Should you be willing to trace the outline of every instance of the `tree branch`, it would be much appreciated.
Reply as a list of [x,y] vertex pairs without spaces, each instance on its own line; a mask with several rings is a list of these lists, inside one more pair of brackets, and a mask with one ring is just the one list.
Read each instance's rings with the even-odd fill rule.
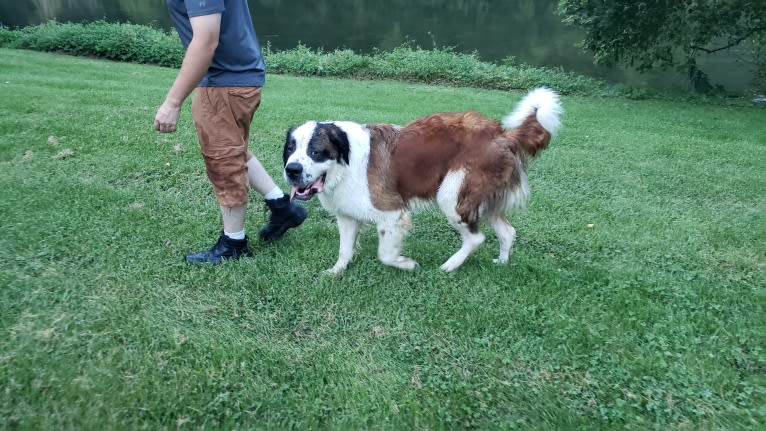
[[696,45],[691,46],[692,49],[699,50],[709,54],[728,49],[739,44],[754,34],[759,32],[766,31],[766,27],[758,27],[752,29],[744,35],[738,38],[726,45],[716,48],[706,48],[702,46]]

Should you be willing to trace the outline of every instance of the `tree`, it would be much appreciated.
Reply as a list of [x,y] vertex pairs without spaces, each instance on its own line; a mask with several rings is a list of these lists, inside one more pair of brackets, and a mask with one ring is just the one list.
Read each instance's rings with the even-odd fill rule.
[[564,17],[564,22],[582,27],[586,31],[581,47],[594,53],[594,63],[609,66],[622,63],[641,71],[657,68],[678,68],[686,72],[690,82],[696,90],[711,89],[706,77],[698,68],[698,58],[702,55],[725,50],[744,43],[751,43],[756,57],[766,49],[766,0],[652,0],[646,1],[624,0],[559,0],[558,13]]

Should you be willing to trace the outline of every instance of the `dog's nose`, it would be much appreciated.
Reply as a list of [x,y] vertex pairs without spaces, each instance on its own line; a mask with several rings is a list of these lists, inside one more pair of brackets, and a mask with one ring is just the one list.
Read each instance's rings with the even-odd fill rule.
[[299,179],[302,173],[303,168],[301,164],[293,162],[286,165],[285,170],[286,175],[291,179]]

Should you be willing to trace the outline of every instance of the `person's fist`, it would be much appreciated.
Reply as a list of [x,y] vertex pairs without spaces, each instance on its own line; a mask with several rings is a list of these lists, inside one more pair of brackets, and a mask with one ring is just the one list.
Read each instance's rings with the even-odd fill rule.
[[163,103],[157,111],[154,122],[154,129],[163,133],[170,133],[176,131],[178,120],[180,116],[180,107],[176,108],[168,105],[167,103]]

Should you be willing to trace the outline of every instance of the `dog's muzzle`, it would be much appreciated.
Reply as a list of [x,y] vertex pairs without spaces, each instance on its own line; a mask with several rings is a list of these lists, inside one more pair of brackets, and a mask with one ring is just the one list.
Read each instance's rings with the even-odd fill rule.
[[306,184],[303,175],[303,166],[299,163],[294,162],[286,164],[285,168],[285,175],[292,187],[290,199],[309,200],[317,193],[323,192],[324,187],[325,174],[321,176],[311,183]]

